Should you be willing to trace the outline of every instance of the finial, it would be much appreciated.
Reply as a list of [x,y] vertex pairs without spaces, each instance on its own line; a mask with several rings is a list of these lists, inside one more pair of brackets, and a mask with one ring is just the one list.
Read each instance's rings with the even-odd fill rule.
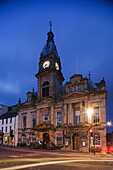
[[33,88],[33,94],[34,92],[34,86]]
[[50,32],[52,29],[52,21],[49,22],[50,28]]
[[18,104],[21,104],[21,99],[19,97]]
[[89,75],[88,73],[89,79],[91,79],[91,74],[89,70]]

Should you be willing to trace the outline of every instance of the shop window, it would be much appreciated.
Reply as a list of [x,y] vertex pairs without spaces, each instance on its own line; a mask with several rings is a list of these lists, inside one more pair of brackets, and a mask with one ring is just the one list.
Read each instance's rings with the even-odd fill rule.
[[32,124],[34,128],[36,125],[36,115],[32,115]]
[[26,116],[23,116],[23,128],[26,128]]
[[48,113],[44,114],[44,121],[48,121],[48,114],[46,114]]
[[62,117],[61,113],[63,112],[60,111],[58,112],[57,113],[57,125],[61,125],[61,121]]
[[93,110],[94,112],[93,123],[99,123],[100,119],[99,121],[99,105],[98,107],[94,107]]
[[57,139],[57,146],[62,146],[62,137],[61,136],[57,136],[56,141]]
[[43,83],[42,88],[42,97],[45,97],[49,96],[49,82],[47,81]]

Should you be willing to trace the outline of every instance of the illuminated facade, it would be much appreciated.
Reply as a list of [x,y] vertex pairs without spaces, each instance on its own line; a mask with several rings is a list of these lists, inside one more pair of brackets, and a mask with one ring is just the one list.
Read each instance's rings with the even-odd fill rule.
[[[105,88],[105,82],[103,78],[99,83],[92,83],[90,72],[89,77],[84,78],[81,74],[76,74],[70,77],[70,81],[63,85],[64,78],[62,72],[61,62],[54,41],[54,35],[50,27],[50,30],[47,35],[48,36],[46,44],[43,49],[40,55],[39,68],[38,72],[35,76],[37,79],[38,85],[37,83],[38,89],[37,93],[33,92],[27,92],[27,100],[24,104],[19,100],[18,108],[19,116],[19,138],[18,142],[22,143],[30,144],[30,142],[37,142],[41,141],[43,145],[47,146],[48,142],[53,142],[55,145],[60,146],[67,150],[72,150],[87,151],[94,147],[94,132],[95,134],[95,143],[96,147],[102,148],[106,148],[106,102],[107,92]],[[89,120],[87,112],[87,108],[92,108],[93,112]],[[93,134],[88,133],[90,129],[93,129]]]

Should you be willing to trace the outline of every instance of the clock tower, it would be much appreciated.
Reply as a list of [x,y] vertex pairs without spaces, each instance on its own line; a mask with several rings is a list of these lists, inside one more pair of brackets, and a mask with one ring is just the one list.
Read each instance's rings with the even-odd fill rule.
[[35,75],[38,81],[38,99],[40,99],[46,97],[50,97],[55,98],[59,93],[60,88],[64,79],[63,75],[61,71],[62,67],[61,68],[61,63],[60,58],[57,51],[56,46],[54,42],[54,35],[51,29],[51,22],[50,24],[50,30],[47,34],[47,41],[40,55],[39,65],[39,69],[37,74]]

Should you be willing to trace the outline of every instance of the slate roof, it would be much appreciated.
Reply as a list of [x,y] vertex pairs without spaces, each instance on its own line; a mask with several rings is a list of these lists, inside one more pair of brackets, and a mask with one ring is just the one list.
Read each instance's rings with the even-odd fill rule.
[[17,111],[8,111],[10,112],[6,112],[6,113],[1,115],[0,118],[1,119],[14,117],[18,115]]

